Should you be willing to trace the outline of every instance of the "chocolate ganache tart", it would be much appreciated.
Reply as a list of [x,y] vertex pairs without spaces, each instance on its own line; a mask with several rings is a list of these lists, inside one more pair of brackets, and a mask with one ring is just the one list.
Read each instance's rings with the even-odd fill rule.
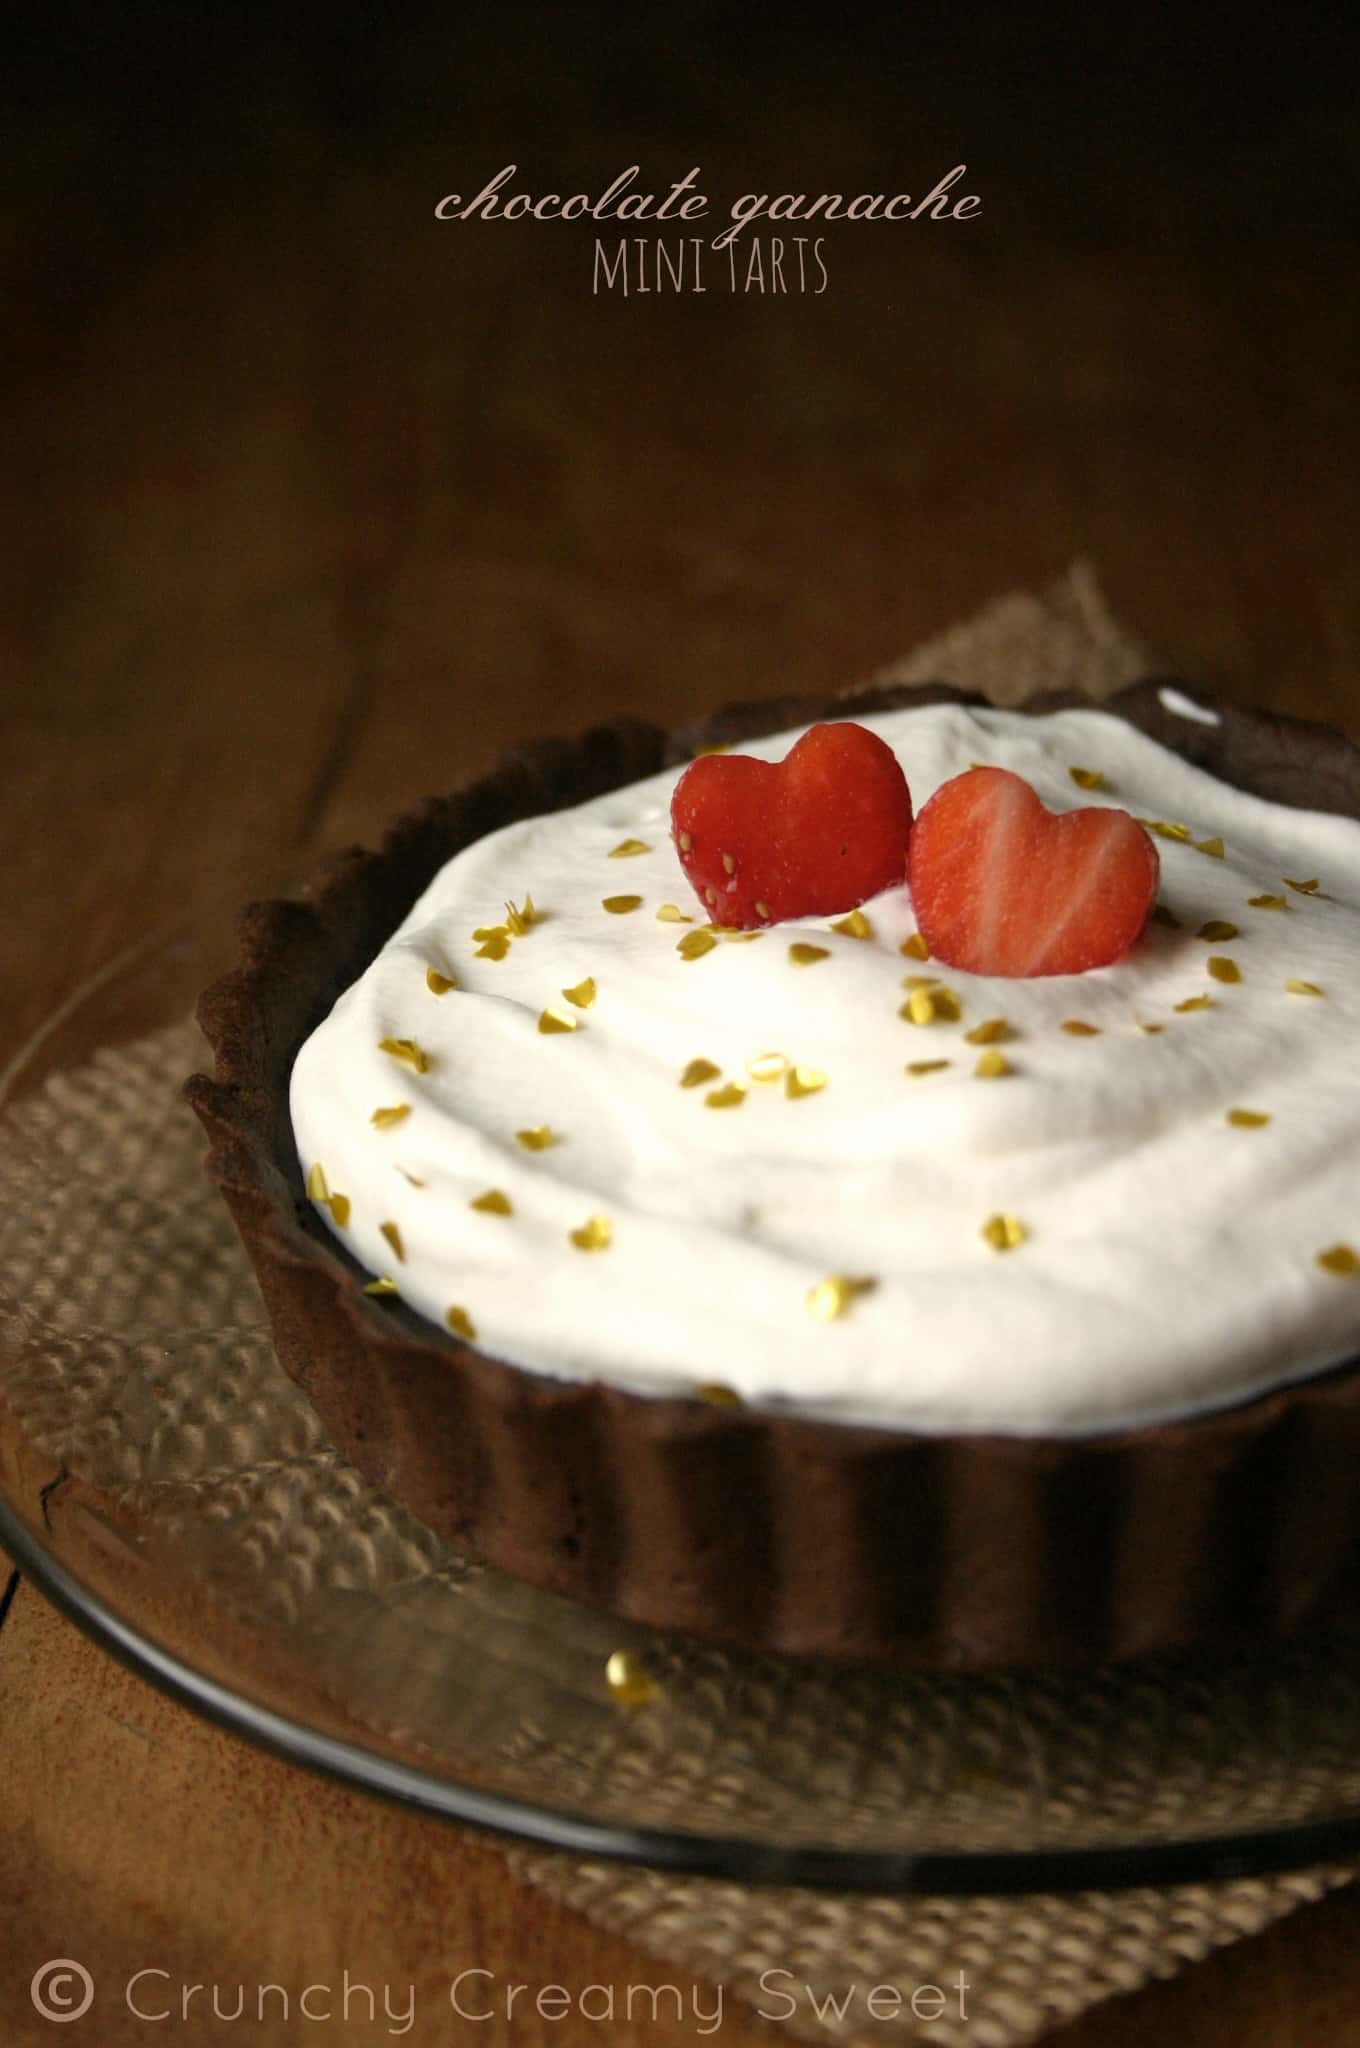
[[[1360,750],[1328,728],[1214,702],[1182,682],[1151,678],[1097,704],[1066,692],[1005,712],[945,684],[739,705],[680,733],[629,720],[521,748],[492,773],[400,819],[379,848],[332,858],[301,899],[254,904],[243,916],[241,964],[200,999],[217,1070],[187,1085],[212,1144],[208,1161],[257,1271],[281,1363],[310,1398],[340,1451],[434,1532],[514,1575],[621,1616],[747,1649],[960,1670],[1074,1663],[1268,1639],[1349,1607],[1360,1578]],[[902,872],[848,909],[723,919],[722,884],[690,888],[670,808],[689,763],[721,748],[779,763],[817,721],[857,722],[901,764],[917,814],[954,778],[996,768],[1024,778],[1049,811],[1128,812],[1154,847],[1155,908],[1127,950],[1084,972],[963,970],[933,954]],[[1035,875],[1008,874],[1004,833],[976,897],[993,942]],[[1082,915],[1110,893],[1093,873]]]

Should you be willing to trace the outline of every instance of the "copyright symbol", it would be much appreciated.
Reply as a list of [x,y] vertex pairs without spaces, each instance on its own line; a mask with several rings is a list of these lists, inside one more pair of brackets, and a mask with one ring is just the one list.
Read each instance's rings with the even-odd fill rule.
[[30,1991],[31,2000],[39,2015],[53,2023],[64,2024],[81,2018],[90,2008],[94,1999],[94,1983],[88,1971],[79,1963],[70,1959],[55,1959],[40,1966],[31,1980]]

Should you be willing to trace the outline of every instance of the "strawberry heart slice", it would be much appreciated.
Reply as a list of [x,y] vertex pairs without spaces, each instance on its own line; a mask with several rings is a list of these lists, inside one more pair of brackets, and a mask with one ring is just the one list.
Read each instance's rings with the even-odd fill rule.
[[748,929],[800,916],[828,915],[853,909],[871,896],[904,880],[913,812],[908,787],[894,753],[880,738],[853,722],[815,724],[778,764],[734,754],[706,754],[689,765],[676,785],[671,806],[672,833],[683,869],[713,924]]
[[948,781],[925,803],[911,836],[909,876],[914,913],[933,958],[966,971],[1008,977],[1069,974],[1112,963],[1132,946],[1150,914],[1159,882],[1159,860],[1151,838],[1124,810],[1093,806],[1058,815],[1049,812],[1029,784],[1011,771],[982,766]]

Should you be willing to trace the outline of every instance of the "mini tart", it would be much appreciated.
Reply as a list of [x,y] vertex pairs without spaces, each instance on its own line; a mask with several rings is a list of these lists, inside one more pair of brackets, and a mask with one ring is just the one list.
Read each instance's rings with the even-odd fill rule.
[[[580,803],[686,761],[698,750],[821,719],[980,697],[934,685],[870,689],[829,700],[744,703],[677,735],[631,720],[522,748],[492,774],[400,820],[377,852],[353,851],[328,863],[301,900],[255,904],[244,914],[242,965],[202,996],[198,1017],[216,1055],[216,1075],[192,1077],[186,1094],[211,1137],[208,1171],[225,1196],[261,1284],[281,1364],[309,1396],[341,1452],[434,1532],[522,1579],[639,1622],[685,1630],[744,1649],[959,1670],[1086,1662],[1275,1638],[1360,1596],[1360,1359],[1262,1398],[1184,1422],[1077,1438],[929,1435],[834,1424],[707,1399],[638,1395],[602,1383],[551,1380],[500,1361],[391,1300],[364,1294],[371,1277],[322,1226],[306,1193],[289,1117],[289,1078],[298,1049],[452,855],[499,826]],[[1095,706],[1073,692],[1032,700],[1029,713],[1093,707],[1117,715],[1219,779],[1274,802],[1360,817],[1360,752],[1334,730],[1219,704],[1216,724],[1172,714],[1160,693],[1185,685],[1144,681]]]

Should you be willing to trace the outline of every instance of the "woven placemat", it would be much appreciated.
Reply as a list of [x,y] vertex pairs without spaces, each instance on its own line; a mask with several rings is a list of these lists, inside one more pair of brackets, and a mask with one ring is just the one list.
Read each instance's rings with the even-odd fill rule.
[[[1186,1679],[1156,1672],[1032,1690],[904,1680],[890,1718],[865,1709],[852,1680],[820,1686],[797,1677],[733,1703],[735,1664],[670,1649],[677,1699],[687,1685],[690,1719],[677,1712],[664,1758],[650,1750],[646,1725],[594,1746],[580,1684],[544,1693],[549,1638],[535,1636],[533,1596],[453,1555],[339,1459],[273,1356],[254,1280],[222,1205],[201,1172],[202,1136],[177,1091],[202,1049],[185,1023],[56,1076],[14,1113],[0,1137],[0,1457],[11,1472],[37,1460],[72,1475],[96,1510],[102,1541],[131,1520],[142,1560],[175,1558],[230,1618],[277,1639],[321,1679],[321,1708],[407,1754],[473,1742],[549,1801],[553,1787],[602,1800],[654,1779],[674,1791],[673,1825],[721,1812],[725,1785],[709,1783],[701,1708],[728,1728],[728,1771],[746,1746],[755,1783],[771,1725],[778,1727],[783,1777],[810,1785],[829,1750],[863,1799],[863,1826],[881,1825],[883,1801],[919,1799],[944,1721],[956,1730],[974,1702],[992,1754],[977,1799],[982,1834],[1006,1777],[1008,1744],[1084,1753],[1069,1825],[1093,1802],[1116,1820],[1149,1798],[1147,1732],[1163,1718],[1189,1730],[1177,1760],[1178,1815],[1213,1827],[1235,1812],[1266,1822],[1277,1789],[1313,1741],[1334,1789],[1360,1714],[1360,1652],[1342,1672],[1304,1663],[1272,1704],[1278,1724],[1255,1739],[1256,1695],[1228,1671],[1185,1716]],[[1008,2048],[1255,1930],[1356,1874],[1339,1863],[1270,1879],[1060,1896],[911,1898],[762,1889],[517,1848],[507,1852],[518,1875],[663,1961],[670,1979],[708,1979],[808,2040],[925,2041]],[[1147,671],[1149,656],[1113,625],[1091,574],[1080,566],[1043,597],[1009,597],[889,671],[895,681],[941,677],[1012,703],[1040,688],[1079,686],[1098,696]],[[480,1693],[451,1647],[480,1628],[497,1631]],[[1289,1719],[1300,1698],[1321,1699],[1318,1727]],[[592,1669],[598,1622],[584,1623],[581,1654]],[[326,1700],[325,1662],[345,1679]],[[857,1701],[853,1732],[836,1717]],[[1225,1726],[1236,1747],[1224,1772]],[[543,1726],[544,1697],[561,1721]]]

